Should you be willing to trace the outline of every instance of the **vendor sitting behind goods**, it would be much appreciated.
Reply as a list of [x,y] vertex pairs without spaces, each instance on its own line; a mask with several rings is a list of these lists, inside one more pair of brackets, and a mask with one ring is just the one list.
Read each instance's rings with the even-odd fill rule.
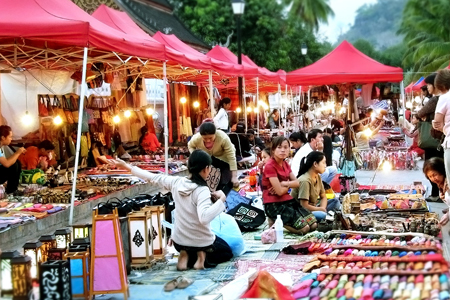
[[442,227],[447,224],[449,220],[449,213],[448,209],[450,206],[450,193],[448,183],[446,177],[445,167],[444,160],[438,157],[434,157],[424,162],[423,171],[428,180],[437,185],[439,189],[439,196],[443,202],[447,204],[447,211],[441,218],[439,223]]
[[21,166],[23,170],[31,170],[39,168],[45,171],[51,166],[53,166],[57,163],[54,159],[54,155],[53,150],[54,152],[55,146],[49,140],[45,140],[41,142],[37,146],[31,146],[26,149],[26,153],[20,156],[19,159]]
[[11,194],[15,192],[18,188],[21,171],[21,165],[18,160],[19,156],[26,152],[26,149],[22,147],[18,149],[15,153],[8,158],[6,158],[3,148],[5,146],[9,146],[12,140],[12,132],[11,127],[4,125],[0,126],[0,184],[7,182],[6,191],[7,194]]
[[139,144],[146,153],[151,152],[156,152],[161,146],[156,136],[154,127],[152,128],[147,125],[145,125],[145,126],[141,128],[141,134],[142,134],[140,139]]
[[221,130],[217,130],[214,124],[210,122],[204,122],[199,128],[199,132],[194,135],[189,142],[188,146],[190,153],[198,149],[206,151],[210,156],[215,157],[227,163],[229,166],[231,173],[231,181],[234,187],[239,187],[239,182],[237,178],[237,173],[236,150],[227,134]]
[[255,147],[255,150],[258,151],[265,149],[265,145],[264,143],[259,137],[255,136],[255,133],[253,129],[249,129],[248,131],[247,129],[247,137],[250,143],[251,147]]
[[324,173],[327,167],[325,155],[321,152],[317,151],[313,151],[301,160],[301,164],[298,181],[299,181],[299,187],[292,189],[290,196],[300,202],[301,206],[312,213],[318,221],[325,219],[327,212],[340,208],[340,204],[338,199],[334,199],[328,200],[326,196],[324,186],[320,176],[320,174]]
[[[381,120],[378,124],[378,125],[375,129],[371,130],[370,125],[366,127],[362,123],[358,124],[356,136],[356,143],[357,151],[363,151],[370,150],[370,147],[369,142],[371,138],[372,137],[378,133],[381,128],[384,124],[385,120]],[[377,147],[381,146],[382,145],[382,141],[381,140],[377,142]]]

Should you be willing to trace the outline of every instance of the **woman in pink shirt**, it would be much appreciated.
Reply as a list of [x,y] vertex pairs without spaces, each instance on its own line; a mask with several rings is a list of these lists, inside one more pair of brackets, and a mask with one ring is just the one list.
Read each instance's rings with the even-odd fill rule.
[[269,219],[269,225],[280,215],[285,228],[290,231],[297,234],[304,234],[317,228],[316,219],[312,214],[300,206],[299,202],[293,199],[289,194],[289,188],[299,188],[299,182],[296,178],[289,165],[285,160],[288,156],[290,151],[290,144],[288,139],[282,136],[279,136],[272,140],[271,157],[267,162],[264,167],[262,183],[263,191],[263,200],[265,212]]

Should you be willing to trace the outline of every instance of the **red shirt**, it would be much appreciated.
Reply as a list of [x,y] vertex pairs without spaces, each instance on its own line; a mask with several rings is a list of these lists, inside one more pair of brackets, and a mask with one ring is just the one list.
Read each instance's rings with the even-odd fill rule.
[[270,194],[269,191],[272,186],[270,182],[269,178],[276,177],[278,178],[280,182],[285,181],[290,181],[290,175],[292,171],[289,165],[286,161],[283,161],[283,165],[281,166],[272,158],[270,158],[264,167],[263,174],[262,184],[263,190],[263,204],[269,203],[282,202],[294,199],[287,193],[281,196],[274,194]]

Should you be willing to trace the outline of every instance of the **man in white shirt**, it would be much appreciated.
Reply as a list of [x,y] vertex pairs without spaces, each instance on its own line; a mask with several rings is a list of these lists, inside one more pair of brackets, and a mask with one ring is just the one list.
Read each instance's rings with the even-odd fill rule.
[[[323,143],[323,134],[322,130],[318,129],[312,129],[308,134],[307,141],[308,139],[308,143],[304,144],[297,152],[293,158],[290,164],[292,172],[297,176],[299,172],[300,168],[301,160],[308,155],[311,151],[317,151],[318,147],[316,146],[320,143]],[[334,166],[330,166],[326,168],[326,170],[321,176],[322,180],[328,184],[330,184],[333,179],[337,174],[337,168]]]

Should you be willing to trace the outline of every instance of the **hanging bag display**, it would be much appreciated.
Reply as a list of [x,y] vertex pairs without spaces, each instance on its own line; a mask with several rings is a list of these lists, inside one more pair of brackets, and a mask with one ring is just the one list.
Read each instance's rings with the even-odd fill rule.
[[[53,98],[53,103],[52,107],[54,112],[54,116],[59,116],[62,120],[63,122],[67,122],[67,119],[61,103],[58,97],[55,95]],[[48,94],[47,97],[49,97]]]
[[48,110],[43,96],[41,95],[39,95],[38,98],[38,109],[39,117],[46,117],[50,114],[48,114]]
[[72,124],[74,124],[74,121],[72,113],[72,108],[70,103],[67,98],[63,95],[62,98],[62,103],[64,111],[66,117],[67,123]]
[[74,123],[78,123],[79,121],[79,112],[78,97],[70,94],[69,101],[71,105],[72,114],[74,122]]
[[50,97],[47,94],[45,98],[46,100],[46,107],[48,112],[48,116],[53,116],[54,114],[51,101]]

